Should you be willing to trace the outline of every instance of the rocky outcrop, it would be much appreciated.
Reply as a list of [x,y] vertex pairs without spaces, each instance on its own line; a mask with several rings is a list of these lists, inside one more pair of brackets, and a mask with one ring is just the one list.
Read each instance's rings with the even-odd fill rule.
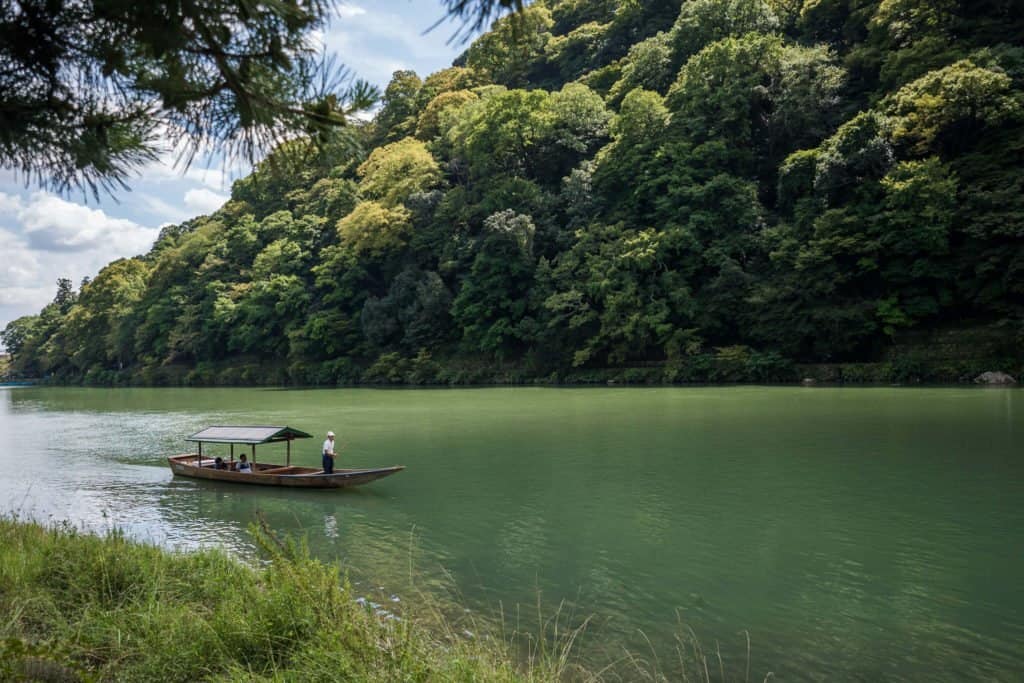
[[974,379],[974,383],[989,385],[1006,385],[1015,384],[1016,380],[1008,374],[1000,371],[990,371],[981,374]]

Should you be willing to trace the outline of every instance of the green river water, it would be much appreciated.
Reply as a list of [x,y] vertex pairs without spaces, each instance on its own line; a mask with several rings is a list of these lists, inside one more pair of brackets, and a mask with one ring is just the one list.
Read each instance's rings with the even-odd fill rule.
[[[689,626],[710,647],[718,639],[728,668],[741,674],[750,633],[752,681],[771,671],[781,680],[1019,680],[1024,673],[1024,392],[1006,389],[936,388],[512,388],[441,390],[72,389],[21,387],[0,390],[0,512],[98,530],[119,527],[135,538],[180,548],[220,544],[245,555],[253,552],[246,528],[259,510],[276,530],[305,534],[314,555],[348,565],[357,590],[393,613],[428,594],[470,618],[493,622],[503,610],[508,625],[535,631],[537,605],[572,625],[591,618],[579,652],[597,667],[630,651],[670,659],[674,635]],[[164,457],[189,450],[182,437],[210,424],[289,424],[318,437],[295,444],[293,462],[314,465],[325,430],[334,429],[345,448],[340,466],[407,465],[407,471],[352,492],[278,490],[173,478]],[[256,459],[284,461],[283,446],[264,446]]]

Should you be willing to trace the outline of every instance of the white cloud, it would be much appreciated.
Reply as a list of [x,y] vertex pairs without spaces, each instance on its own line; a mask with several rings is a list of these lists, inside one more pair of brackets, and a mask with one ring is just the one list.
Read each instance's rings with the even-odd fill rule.
[[[25,288],[21,287],[0,287],[0,329],[6,328],[6,323],[15,318],[38,313],[46,304],[52,300],[56,289],[54,286]],[[6,308],[12,309],[13,314],[4,315]]]
[[343,18],[350,18],[366,14],[367,10],[359,6],[346,3],[342,3],[337,8],[337,15]]
[[444,12],[440,5],[429,11],[411,5],[406,9],[402,3],[381,3],[368,12],[355,5],[341,5],[324,35],[323,40],[328,51],[337,53],[343,62],[353,70],[357,76],[381,87],[386,86],[395,70],[413,68],[423,77],[438,69],[447,67],[462,48],[447,44],[452,26],[446,23],[432,31],[426,32]]
[[[148,163],[140,169],[139,178],[149,183],[166,184],[181,182],[198,183],[216,191],[228,190],[234,180],[246,176],[251,172],[252,164],[244,159],[225,159],[223,153],[214,146],[203,144],[197,149],[191,149],[188,143],[184,142],[188,137],[183,131],[175,129],[168,124],[161,124],[157,130],[158,145],[162,150],[156,159]],[[323,41],[322,31],[316,30],[314,34],[319,34],[319,41]]]
[[242,177],[250,172],[251,168],[248,164],[236,164],[231,169],[215,168],[213,164],[205,165],[194,164],[185,169],[175,162],[173,155],[168,154],[142,168],[139,176],[148,181],[157,182],[189,181],[203,185],[213,190],[224,190],[229,188],[234,178]]
[[[8,230],[0,228],[0,251],[3,255],[0,265],[0,298],[0,302],[11,303],[11,297],[7,290],[23,289],[37,283],[40,272],[40,265],[38,259],[25,242],[12,232]],[[5,204],[6,195],[0,194],[0,207]]]
[[155,233],[129,220],[110,217],[104,211],[69,202],[48,192],[35,191],[26,199],[0,192],[0,210],[3,214],[2,221],[6,222],[12,220],[21,227],[20,233],[32,249],[57,252],[74,252],[105,248],[113,244],[138,252],[147,249],[155,237]]
[[[203,168],[191,166],[181,174],[184,178],[204,185],[214,190],[222,190],[230,187],[232,182],[231,175],[223,169]],[[238,176],[248,174],[249,170],[247,166],[244,174]],[[177,172],[172,169],[172,172]]]
[[148,193],[138,193],[136,196],[141,202],[142,207],[150,214],[157,217],[161,225],[180,223],[195,216],[194,212],[188,211],[179,205],[174,205],[155,195]]
[[214,192],[205,188],[191,189],[186,192],[184,196],[184,203],[191,210],[205,214],[212,213],[221,207],[224,203],[228,201],[229,197]]
[[132,221],[110,216],[102,210],[72,203],[47,192],[39,191],[23,196],[0,192],[0,319],[0,330],[11,320],[22,315],[37,313],[54,296],[56,279],[66,276],[77,284],[84,277],[93,276],[109,262],[121,257],[138,255],[148,250],[158,235],[158,229],[144,227]]
[[316,52],[321,52],[326,48],[324,31],[320,29],[313,29],[307,34],[306,41],[308,48]]

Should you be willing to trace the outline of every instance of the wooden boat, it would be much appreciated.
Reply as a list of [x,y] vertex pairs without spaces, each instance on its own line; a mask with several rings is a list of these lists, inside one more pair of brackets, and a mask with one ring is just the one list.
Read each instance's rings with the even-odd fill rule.
[[[310,488],[346,488],[361,485],[377,479],[391,475],[404,469],[401,465],[380,468],[362,469],[336,469],[330,474],[325,474],[322,469],[312,467],[292,466],[290,462],[291,441],[298,438],[310,438],[310,434],[285,426],[216,426],[207,428],[185,439],[198,444],[197,452],[168,457],[169,466],[174,474],[196,478],[259,485]],[[256,445],[285,441],[287,447],[286,464],[256,463]],[[216,458],[203,455],[203,443],[227,444],[230,448],[229,459],[223,461],[223,469],[216,468]],[[237,471],[234,450],[236,445],[251,446],[251,473]]]

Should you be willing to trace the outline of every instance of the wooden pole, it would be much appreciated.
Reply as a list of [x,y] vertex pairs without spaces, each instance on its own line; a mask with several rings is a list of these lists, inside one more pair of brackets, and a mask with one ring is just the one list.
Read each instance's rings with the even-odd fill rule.
[[291,439],[289,438],[286,443],[286,466],[290,466],[290,447]]
[[253,474],[254,473],[256,472],[256,461],[255,450],[256,444],[252,444],[252,461],[251,466]]
[[230,454],[231,468],[233,471],[234,467],[234,459],[233,455],[234,451],[234,443],[230,444]]
[[198,442],[198,461],[197,466],[200,467],[202,466],[202,441]]

